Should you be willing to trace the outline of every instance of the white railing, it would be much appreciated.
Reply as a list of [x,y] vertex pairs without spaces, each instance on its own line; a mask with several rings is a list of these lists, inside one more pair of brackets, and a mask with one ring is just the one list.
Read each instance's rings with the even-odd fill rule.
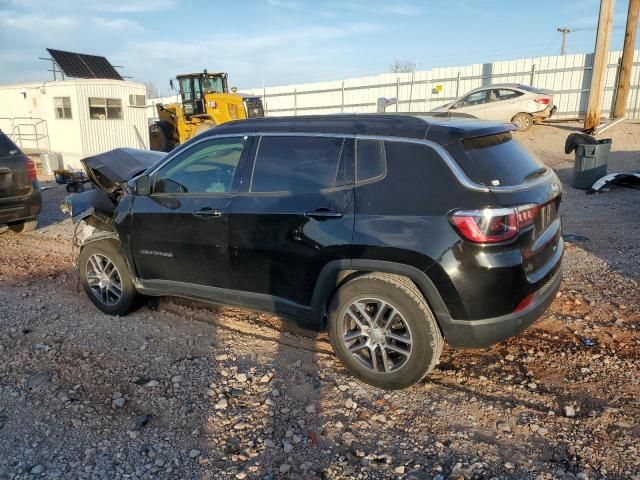
[[49,150],[49,137],[47,124],[46,120],[40,118],[24,117],[0,117],[0,129],[8,135],[21,149],[28,148],[45,151]]

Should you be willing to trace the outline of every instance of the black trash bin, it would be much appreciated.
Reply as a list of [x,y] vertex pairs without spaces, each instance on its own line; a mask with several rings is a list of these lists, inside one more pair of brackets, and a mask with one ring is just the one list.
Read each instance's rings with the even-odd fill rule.
[[602,139],[593,144],[579,144],[575,146],[575,159],[572,182],[572,186],[579,189],[589,189],[595,181],[607,174],[607,165],[612,143],[612,139]]

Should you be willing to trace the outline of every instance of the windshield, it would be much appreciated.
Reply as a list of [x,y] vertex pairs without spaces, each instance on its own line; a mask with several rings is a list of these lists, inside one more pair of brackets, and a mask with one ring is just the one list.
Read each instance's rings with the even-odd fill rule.
[[204,78],[203,89],[205,94],[208,93],[224,93],[224,86],[222,77],[218,76],[210,76]]

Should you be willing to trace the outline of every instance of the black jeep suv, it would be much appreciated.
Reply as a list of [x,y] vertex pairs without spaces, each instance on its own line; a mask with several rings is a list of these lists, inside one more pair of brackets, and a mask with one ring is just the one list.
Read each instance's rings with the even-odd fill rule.
[[6,225],[12,230],[19,233],[35,229],[37,221],[36,217],[41,212],[42,202],[40,188],[37,175],[35,162],[24,154],[7,135],[0,131],[0,226]]
[[171,295],[274,312],[317,329],[327,328],[336,354],[357,377],[371,384],[390,389],[406,387],[422,379],[437,362],[445,340],[453,347],[486,347],[521,332],[546,310],[560,286],[563,245],[558,209],[562,190],[557,176],[511,137],[515,126],[467,119],[420,117],[404,115],[331,115],[250,120],[228,123],[205,132],[160,159],[147,152],[118,150],[83,160],[90,177],[101,188],[70,197],[65,208],[89,224],[91,233],[83,242],[78,262],[82,284],[93,303],[104,312],[122,315],[134,308],[142,295]]

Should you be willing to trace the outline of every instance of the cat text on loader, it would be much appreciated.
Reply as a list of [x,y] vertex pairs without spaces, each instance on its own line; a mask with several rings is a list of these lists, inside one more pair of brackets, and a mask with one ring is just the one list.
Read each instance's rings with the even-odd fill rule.
[[235,88],[229,93],[227,83],[227,73],[208,73],[205,69],[203,73],[183,74],[176,77],[178,81],[180,94],[180,102],[166,105],[160,104],[156,105],[159,121],[153,124],[149,128],[151,150],[170,152],[176,145],[184,142],[201,132],[220,124],[230,121],[251,118],[264,117],[264,112],[261,98],[234,92]]

